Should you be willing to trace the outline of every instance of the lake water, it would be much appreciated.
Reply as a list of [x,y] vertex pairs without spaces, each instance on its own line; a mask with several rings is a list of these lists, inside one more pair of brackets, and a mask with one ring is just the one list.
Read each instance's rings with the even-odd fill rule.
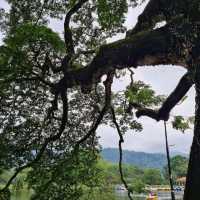
[[[170,192],[158,192],[158,200],[171,200],[171,197]],[[127,192],[123,191],[116,191],[116,200],[129,200],[127,196]],[[176,200],[183,200],[183,192],[177,192],[175,193],[176,197]],[[138,196],[134,196],[134,200],[146,200],[146,196],[144,195],[136,195]]]
[[[30,197],[32,193],[31,191],[25,190],[20,191],[22,192],[18,192],[13,195],[11,199],[14,200],[26,200],[30,199]],[[116,190],[116,200],[129,200],[127,196],[127,192],[122,190]],[[171,200],[170,192],[159,192],[158,195],[158,200]],[[134,196],[134,200],[146,200],[146,195],[136,195],[138,196]],[[183,200],[183,192],[177,192],[176,195],[176,200]]]

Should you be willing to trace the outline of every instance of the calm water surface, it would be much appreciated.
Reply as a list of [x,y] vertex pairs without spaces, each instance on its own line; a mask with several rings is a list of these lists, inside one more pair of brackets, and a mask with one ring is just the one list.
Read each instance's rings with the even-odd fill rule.
[[[121,191],[116,191],[116,200],[129,200],[127,196],[127,192]],[[159,192],[158,195],[158,199],[161,200],[171,200],[170,192]],[[176,195],[176,200],[183,200],[183,192],[177,192]],[[145,194],[144,196],[138,197],[139,196],[134,197],[134,200],[146,200]]]

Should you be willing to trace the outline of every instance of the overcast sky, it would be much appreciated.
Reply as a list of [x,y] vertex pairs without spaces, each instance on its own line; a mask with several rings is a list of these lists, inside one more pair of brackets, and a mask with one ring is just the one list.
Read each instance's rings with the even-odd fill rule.
[[[155,122],[154,120],[144,117],[140,120],[143,124],[143,131],[139,133],[133,132],[135,131],[130,131],[126,134],[125,139],[123,146],[124,149],[139,151],[150,152],[165,152],[164,129],[163,122]],[[151,85],[154,90],[159,94],[163,94],[168,95],[175,87],[181,77],[185,73],[185,69],[179,66],[158,66],[156,67],[141,67],[135,70],[135,79],[139,79]],[[168,122],[169,144],[172,145],[171,150],[172,151],[187,153],[189,153],[190,148],[192,139],[192,130],[186,131],[186,133],[184,134],[178,131],[173,130]],[[116,130],[105,126],[98,129],[98,134],[100,137],[100,144],[104,147],[118,147],[118,136]],[[194,114],[194,101],[195,93],[193,87],[188,93],[188,97],[184,103],[178,106],[173,109],[172,114],[190,116]],[[127,20],[125,24],[129,29],[133,27],[137,21],[137,16],[143,11],[144,5],[134,9],[130,9],[127,16]],[[129,82],[129,77],[125,77],[125,78],[115,81],[113,88],[115,90],[120,90],[124,89]],[[56,32],[63,33],[63,23],[55,21],[51,21],[50,25]],[[0,7],[7,7],[4,0],[0,0]],[[109,41],[112,41],[124,37],[123,35],[119,35]],[[1,33],[0,37],[2,37]]]

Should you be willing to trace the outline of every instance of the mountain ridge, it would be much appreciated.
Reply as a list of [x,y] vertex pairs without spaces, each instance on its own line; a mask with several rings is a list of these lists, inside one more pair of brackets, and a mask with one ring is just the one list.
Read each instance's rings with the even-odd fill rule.
[[[163,168],[167,163],[166,155],[162,153],[156,153],[140,152],[129,150],[123,150],[123,163],[134,165],[143,168],[154,168],[163,169]],[[119,150],[116,148],[103,148],[101,152],[101,155],[104,160],[114,163],[117,163],[119,158]],[[181,153],[180,154],[174,153],[172,151],[171,156],[172,157],[176,155],[180,155]],[[182,154],[182,156],[187,156],[183,154]]]

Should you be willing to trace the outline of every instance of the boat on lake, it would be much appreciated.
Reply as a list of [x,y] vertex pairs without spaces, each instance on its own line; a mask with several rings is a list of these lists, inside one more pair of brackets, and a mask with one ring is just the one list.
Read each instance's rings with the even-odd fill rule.
[[147,200],[158,200],[158,197],[156,193],[150,192],[150,193],[146,199]]

